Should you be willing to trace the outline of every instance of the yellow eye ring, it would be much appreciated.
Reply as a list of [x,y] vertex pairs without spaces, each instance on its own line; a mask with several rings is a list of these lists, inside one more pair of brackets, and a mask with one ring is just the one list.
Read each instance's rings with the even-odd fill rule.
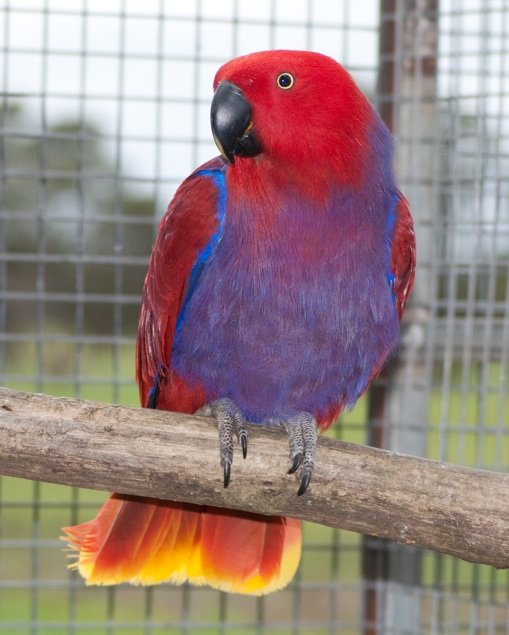
[[282,72],[277,78],[277,83],[278,87],[284,90],[288,90],[292,88],[295,82],[295,79],[293,75],[287,72]]

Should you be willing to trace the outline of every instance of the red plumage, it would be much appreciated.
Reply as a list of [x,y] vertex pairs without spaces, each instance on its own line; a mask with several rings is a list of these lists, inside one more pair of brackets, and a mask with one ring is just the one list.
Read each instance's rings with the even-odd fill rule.
[[393,289],[397,311],[401,320],[401,318],[410,293],[413,287],[415,276],[416,257],[415,244],[415,237],[412,218],[410,212],[408,201],[403,197],[401,197],[396,210],[396,218],[393,238],[391,248],[391,270],[394,276]]
[[[171,366],[171,355],[176,324],[186,293],[190,274],[198,254],[206,245],[217,228],[218,224],[215,211],[218,204],[218,191],[210,179],[192,175],[179,187],[164,216],[160,223],[156,240],[154,244],[145,280],[138,329],[136,360],[136,376],[139,386],[141,403],[146,407],[150,390],[154,384],[154,378],[165,387],[160,393],[159,408],[192,413],[204,404],[204,394],[198,385],[190,386],[175,373]],[[222,166],[221,159],[215,159],[204,165],[204,169]]]

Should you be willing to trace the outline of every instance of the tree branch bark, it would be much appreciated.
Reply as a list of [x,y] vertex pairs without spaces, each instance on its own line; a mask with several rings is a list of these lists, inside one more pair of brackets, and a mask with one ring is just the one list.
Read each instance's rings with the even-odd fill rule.
[[453,555],[468,561],[509,568],[509,474],[471,469],[324,438],[319,439],[314,476],[309,491],[302,497],[297,497],[298,477],[286,475],[288,448],[286,436],[282,431],[250,426],[248,458],[242,461],[240,450],[235,453],[231,484],[226,490],[222,486],[222,471],[219,466],[217,431],[210,419],[176,413],[117,406],[66,398],[57,398],[0,388],[0,474],[94,489],[236,509],[272,515],[284,515],[385,538]]

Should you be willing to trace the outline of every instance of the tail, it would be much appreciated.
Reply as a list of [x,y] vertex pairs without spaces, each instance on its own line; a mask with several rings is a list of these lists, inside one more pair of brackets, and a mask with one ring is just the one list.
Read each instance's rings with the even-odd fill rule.
[[106,502],[94,520],[72,527],[64,528],[65,538],[71,549],[77,551],[77,561],[69,566],[78,569],[88,584],[114,584],[124,582],[149,585],[167,581],[178,584],[188,581],[196,585],[207,585],[225,591],[257,595],[265,594],[282,588],[291,582],[300,560],[301,542],[300,522],[294,519],[257,515],[208,507],[114,494]]

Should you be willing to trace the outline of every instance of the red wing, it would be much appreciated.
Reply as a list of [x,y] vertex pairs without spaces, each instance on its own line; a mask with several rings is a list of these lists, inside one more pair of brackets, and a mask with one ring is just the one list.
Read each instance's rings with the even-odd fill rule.
[[157,377],[165,377],[168,373],[175,330],[178,317],[189,292],[189,283],[192,275],[194,287],[197,278],[195,264],[218,228],[218,213],[221,193],[213,176],[221,177],[223,163],[219,158],[206,164],[186,179],[178,189],[159,225],[158,234],[153,247],[145,280],[137,335],[136,374],[139,385],[141,404],[147,406],[150,391]]
[[415,236],[413,228],[413,223],[409,207],[408,202],[400,193],[400,199],[397,206],[396,213],[396,218],[392,243],[391,254],[391,269],[393,276],[393,291],[395,299],[396,309],[401,320],[404,309],[406,303],[413,286],[415,276],[416,256],[416,251]]

